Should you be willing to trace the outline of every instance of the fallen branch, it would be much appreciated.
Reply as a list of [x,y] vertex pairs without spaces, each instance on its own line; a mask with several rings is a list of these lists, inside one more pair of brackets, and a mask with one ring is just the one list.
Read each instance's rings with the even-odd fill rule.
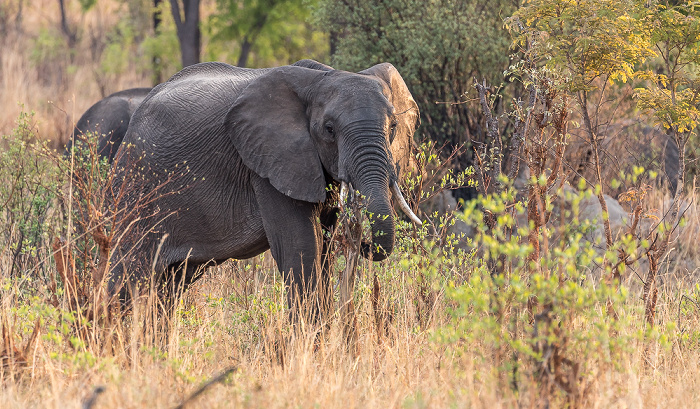
[[211,379],[205,383],[199,388],[189,396],[181,403],[173,409],[182,409],[187,405],[191,403],[199,396],[204,393],[207,389],[216,384],[225,381],[230,374],[237,371],[238,367],[232,367],[227,369],[218,375]]

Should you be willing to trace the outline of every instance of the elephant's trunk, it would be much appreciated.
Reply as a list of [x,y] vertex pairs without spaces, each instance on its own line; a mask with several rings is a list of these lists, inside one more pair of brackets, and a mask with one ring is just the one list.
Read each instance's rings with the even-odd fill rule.
[[382,150],[376,147],[368,153],[366,149],[360,159],[354,162],[356,166],[352,174],[353,184],[365,198],[365,206],[372,232],[372,242],[362,242],[361,253],[363,257],[377,261],[383,260],[390,255],[394,247],[395,236],[394,219],[392,213],[390,186],[390,174],[388,157],[382,154]]
[[363,257],[376,261],[382,261],[390,255],[394,248],[395,236],[394,220],[391,209],[391,204],[389,200],[389,191],[387,186],[386,190],[382,192],[364,193],[367,197],[367,212],[370,223],[372,234],[372,239],[371,243],[362,242],[361,251]]

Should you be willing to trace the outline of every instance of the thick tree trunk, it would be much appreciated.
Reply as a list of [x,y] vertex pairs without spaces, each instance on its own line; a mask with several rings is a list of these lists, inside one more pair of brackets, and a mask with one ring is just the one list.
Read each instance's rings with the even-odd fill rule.
[[[153,72],[152,77],[152,82],[154,86],[162,82],[162,72],[161,59],[159,55],[154,55],[152,61],[152,68]],[[162,22],[161,10],[159,8],[163,0],[154,0],[153,3],[154,8],[153,11],[153,23],[154,35],[158,35],[159,30]]]
[[67,39],[69,48],[74,48],[77,42],[77,33],[70,29],[67,17],[65,6],[65,0],[58,0],[60,10],[61,20],[61,27],[62,31]]
[[241,46],[241,50],[237,64],[238,67],[246,67],[249,55],[253,44],[249,41],[249,37],[245,35],[243,42]]
[[[170,0],[172,13],[175,21],[180,46],[183,68],[200,62],[201,34],[199,25],[200,15],[200,0]],[[181,15],[179,2],[182,1],[182,6],[183,14]]]

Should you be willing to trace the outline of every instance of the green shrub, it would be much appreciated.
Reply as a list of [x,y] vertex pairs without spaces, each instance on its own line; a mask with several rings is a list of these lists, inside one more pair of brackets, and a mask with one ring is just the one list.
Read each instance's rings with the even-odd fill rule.
[[502,74],[509,65],[509,36],[503,25],[503,19],[515,11],[515,3],[506,1],[469,1],[441,0],[428,2],[411,0],[385,0],[378,2],[362,0],[343,1],[331,0],[322,2],[316,12],[317,23],[335,38],[336,49],[331,62],[336,68],[357,71],[381,62],[389,62],[397,67],[421,109],[421,133],[437,143],[449,142],[454,145],[475,140],[483,140],[485,130],[477,102],[466,95],[473,95],[472,85],[475,78],[480,81],[484,79],[491,84],[501,84]]
[[[438,340],[459,354],[475,359],[495,377],[500,386],[515,395],[520,387],[525,391],[520,399],[545,399],[559,408],[567,402],[574,407],[585,402],[585,392],[604,372],[619,370],[628,360],[639,335],[633,322],[642,315],[629,304],[627,288],[609,280],[610,268],[605,268],[604,256],[612,266],[617,262],[616,249],[623,248],[630,254],[635,254],[630,241],[620,240],[614,249],[606,254],[596,251],[595,244],[582,239],[582,232],[590,228],[590,221],[578,221],[578,203],[592,192],[558,193],[559,197],[572,205],[560,215],[566,219],[558,227],[559,220],[541,230],[540,241],[548,238],[549,248],[532,261],[528,257],[534,249],[527,241],[529,227],[516,226],[515,213],[525,211],[521,204],[516,203],[514,212],[506,211],[504,204],[513,201],[512,191],[481,198],[469,204],[461,217],[468,223],[477,226],[478,232],[473,242],[476,251],[481,257],[476,259],[465,281],[449,280],[446,291],[447,304],[451,320],[437,331]],[[483,224],[485,210],[498,214],[496,226],[492,229]]]
[[22,112],[17,121],[17,126],[10,135],[1,136],[3,147],[0,151],[0,206],[0,259],[7,276],[17,276],[26,272],[34,271],[47,272],[47,262],[50,255],[50,239],[58,234],[60,215],[55,206],[60,191],[61,181],[59,170],[52,161],[48,160],[49,149],[46,142],[36,140],[33,118],[34,114]]

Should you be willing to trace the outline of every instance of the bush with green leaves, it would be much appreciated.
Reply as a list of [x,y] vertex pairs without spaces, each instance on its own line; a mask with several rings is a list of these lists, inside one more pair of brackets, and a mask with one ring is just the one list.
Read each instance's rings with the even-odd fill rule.
[[[615,264],[617,248],[623,248],[630,254],[635,254],[634,243],[628,240],[620,240],[614,249],[603,254],[596,250],[596,244],[583,240],[583,232],[590,228],[590,220],[578,220],[578,204],[591,195],[590,191],[561,191],[554,196],[570,204],[561,214],[565,221],[556,221],[542,229],[540,241],[548,239],[549,249],[533,261],[527,256],[534,250],[527,240],[529,227],[517,224],[515,215],[526,210],[521,202],[517,202],[507,210],[503,203],[513,203],[513,192],[506,190],[469,203],[461,217],[464,221],[475,226],[478,232],[472,242],[475,254],[467,276],[450,278],[445,291],[450,320],[436,332],[438,341],[466,359],[473,359],[509,395],[516,395],[521,402],[531,401],[538,407],[545,401],[557,407],[585,404],[585,393],[604,374],[619,370],[630,358],[633,346],[641,340],[635,328],[643,314],[629,301],[626,287],[609,281],[610,268],[604,268],[606,258],[611,264]],[[490,227],[483,222],[485,211],[498,214],[496,226]]]
[[60,193],[61,179],[58,169],[52,161],[48,160],[49,149],[46,142],[37,140],[33,113],[22,112],[19,116],[16,127],[11,134],[2,136],[0,154],[0,264],[5,276],[16,276],[29,271],[47,272],[47,261],[50,256],[50,239],[58,233],[60,215],[55,206],[56,200]]
[[503,25],[503,19],[515,12],[516,4],[509,1],[469,1],[441,0],[428,2],[411,0],[384,0],[379,2],[363,0],[329,0],[321,2],[316,12],[318,24],[329,31],[335,42],[335,52],[332,56],[332,63],[336,68],[354,71],[359,71],[381,62],[390,62],[398,69],[420,107],[422,124],[419,132],[438,143],[448,142],[454,146],[476,139],[483,140],[485,127],[477,104],[466,95],[473,94],[472,84],[475,78],[497,84],[502,83],[502,74],[509,64],[509,36]]
[[[47,302],[57,308],[65,298],[70,303],[76,302],[71,297],[86,296],[92,283],[91,276],[101,262],[106,263],[104,247],[99,245],[99,240],[109,234],[108,211],[109,163],[97,153],[97,135],[84,135],[68,154],[50,149],[46,141],[37,140],[32,113],[22,112],[11,135],[2,136],[0,151],[0,259],[0,278],[15,279],[28,294],[43,292]],[[63,265],[58,265],[58,253],[62,254]]]

